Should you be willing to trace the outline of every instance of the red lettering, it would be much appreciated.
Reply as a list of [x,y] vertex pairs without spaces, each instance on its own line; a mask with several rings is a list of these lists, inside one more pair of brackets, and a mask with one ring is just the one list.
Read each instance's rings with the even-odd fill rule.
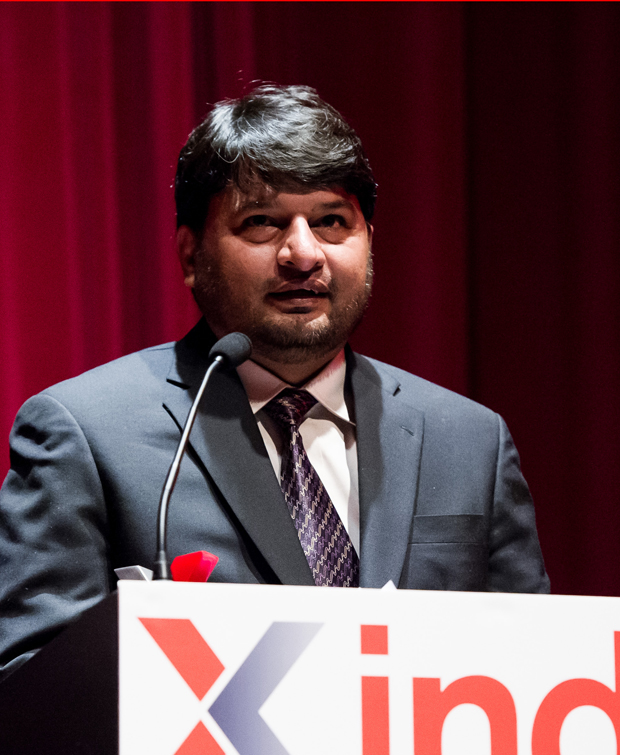
[[361,654],[373,654],[384,655],[388,654],[388,627],[384,625],[361,625]]
[[388,677],[362,677],[362,747],[363,755],[389,755],[389,692]]
[[605,712],[609,717],[614,727],[617,743],[620,743],[620,699],[618,691],[620,679],[618,663],[620,654],[620,632],[615,632],[614,637],[615,663],[615,691],[597,681],[586,679],[576,679],[565,681],[551,690],[541,703],[534,722],[532,737],[532,755],[560,755],[559,741],[561,728],[566,717],[572,710],[582,706],[594,706]]
[[483,676],[470,676],[455,681],[446,687],[445,691],[440,691],[440,678],[413,678],[414,712],[414,755],[441,755],[441,736],[445,718],[452,709],[462,704],[473,704],[479,706],[486,714],[489,720],[491,735],[491,755],[517,755],[517,726],[515,705],[512,696],[506,687],[495,679]]

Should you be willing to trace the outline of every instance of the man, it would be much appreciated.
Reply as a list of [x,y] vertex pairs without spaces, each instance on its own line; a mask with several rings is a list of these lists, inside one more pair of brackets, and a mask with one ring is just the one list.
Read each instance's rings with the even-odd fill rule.
[[176,182],[178,250],[186,282],[205,317],[185,339],[125,357],[47,390],[25,403],[12,430],[12,466],[0,497],[0,593],[3,609],[0,661],[11,670],[79,614],[115,588],[114,568],[136,564],[153,566],[159,494],[183,424],[206,367],[209,349],[217,338],[237,330],[253,339],[253,358],[235,371],[216,375],[202,404],[170,508],[169,549],[171,556],[205,548],[221,558],[212,579],[231,582],[381,587],[390,579],[401,588],[546,592],[548,587],[535,528],[533,507],[512,440],[501,418],[481,406],[402,371],[352,353],[345,344],[366,308],[372,279],[371,237],[376,184],[358,138],[338,113],[308,88],[263,86],[241,100],[219,103],[190,137],[180,156]]

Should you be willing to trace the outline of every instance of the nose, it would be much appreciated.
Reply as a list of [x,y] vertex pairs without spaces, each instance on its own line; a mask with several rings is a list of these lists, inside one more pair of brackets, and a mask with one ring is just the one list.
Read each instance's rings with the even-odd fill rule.
[[309,225],[306,217],[297,217],[292,220],[278,253],[278,264],[305,272],[322,267],[325,262],[325,256],[321,245]]

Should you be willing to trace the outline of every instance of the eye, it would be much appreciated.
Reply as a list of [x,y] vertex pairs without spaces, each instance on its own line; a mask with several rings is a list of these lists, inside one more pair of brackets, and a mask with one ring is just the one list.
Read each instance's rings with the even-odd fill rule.
[[332,244],[342,244],[351,233],[351,225],[343,215],[332,213],[320,217],[312,224],[315,235]]
[[263,214],[256,214],[249,216],[242,221],[239,231],[244,238],[253,243],[266,243],[273,239],[278,232],[278,222],[273,217]]
[[342,228],[346,227],[346,222],[343,216],[336,214],[329,214],[321,218],[317,224],[322,227],[335,228]]
[[243,225],[250,228],[257,228],[270,226],[275,225],[274,221],[266,215],[252,215],[245,219]]

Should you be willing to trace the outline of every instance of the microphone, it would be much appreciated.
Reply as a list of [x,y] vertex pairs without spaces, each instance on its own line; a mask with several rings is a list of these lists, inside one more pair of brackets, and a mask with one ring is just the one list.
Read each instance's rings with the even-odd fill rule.
[[252,349],[252,344],[249,337],[239,332],[233,332],[223,337],[214,344],[209,353],[209,360],[218,358],[225,369],[231,369],[235,368],[244,362],[250,357]]
[[189,411],[175,455],[167,475],[160,500],[158,514],[157,550],[155,562],[155,579],[164,580],[170,580],[166,547],[167,515],[170,498],[174,489],[179,472],[180,466],[196,416],[199,404],[212,374],[218,369],[234,369],[248,359],[252,350],[251,340],[245,335],[238,332],[234,332],[227,335],[216,342],[209,353],[209,365],[199,389]]

